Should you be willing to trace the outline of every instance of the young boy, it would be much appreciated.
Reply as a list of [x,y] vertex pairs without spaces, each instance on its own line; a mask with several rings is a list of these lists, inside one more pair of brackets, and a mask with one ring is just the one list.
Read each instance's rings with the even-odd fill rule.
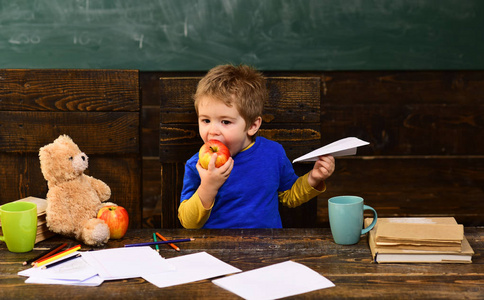
[[199,83],[194,98],[195,108],[198,116],[199,132],[204,143],[213,138],[222,142],[229,148],[232,157],[220,168],[215,167],[216,154],[211,158],[208,169],[203,169],[198,161],[198,153],[192,156],[186,163],[179,215],[180,222],[186,228],[282,228],[278,207],[278,201],[289,207],[296,207],[323,192],[326,187],[324,181],[334,172],[335,162],[333,156],[323,156],[316,161],[312,170],[303,176],[297,176],[282,146],[278,143],[255,135],[261,126],[263,106],[268,96],[265,79],[262,74],[247,66],[222,65],[211,69]]

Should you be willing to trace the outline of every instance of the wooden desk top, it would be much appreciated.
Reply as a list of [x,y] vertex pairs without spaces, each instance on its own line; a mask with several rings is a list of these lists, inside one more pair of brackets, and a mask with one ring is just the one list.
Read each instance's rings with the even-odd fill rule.
[[[371,262],[371,256],[366,237],[362,238],[358,245],[344,246],[335,244],[332,240],[330,230],[321,228],[313,229],[212,230],[158,229],[166,238],[181,238],[194,237],[195,241],[178,244],[182,249],[180,253],[165,245],[160,245],[160,254],[167,258],[180,255],[204,251],[242,270],[246,271],[284,261],[291,260],[304,264],[331,280],[337,286],[300,295],[294,298],[331,299],[354,298],[417,299],[484,299],[484,259],[481,254],[484,250],[484,227],[475,228],[465,228],[465,234],[475,252],[472,264],[376,264]],[[240,299],[236,295],[217,286],[208,280],[160,289],[141,278],[112,281],[105,281],[100,287],[85,287],[50,285],[24,284],[25,277],[18,276],[17,272],[26,268],[21,263],[61,241],[67,241],[73,246],[76,241],[58,237],[53,237],[36,245],[34,252],[19,254],[8,252],[4,243],[0,243],[0,299],[149,299],[162,297],[168,299]],[[151,241],[153,229],[130,230],[123,239],[110,241],[104,248],[120,247],[128,243]]]

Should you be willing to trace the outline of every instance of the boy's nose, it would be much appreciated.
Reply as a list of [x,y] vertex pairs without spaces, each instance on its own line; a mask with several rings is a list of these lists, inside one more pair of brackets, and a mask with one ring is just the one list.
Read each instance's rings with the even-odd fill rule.
[[209,134],[213,135],[217,135],[220,134],[220,131],[217,125],[215,124],[211,124],[209,131]]

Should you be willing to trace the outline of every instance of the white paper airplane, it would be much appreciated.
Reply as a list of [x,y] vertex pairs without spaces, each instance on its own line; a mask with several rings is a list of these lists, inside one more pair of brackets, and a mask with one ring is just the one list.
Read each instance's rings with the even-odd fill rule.
[[311,152],[293,160],[293,163],[301,161],[317,161],[319,156],[327,155],[331,155],[334,157],[338,157],[352,155],[356,154],[357,150],[357,147],[364,146],[370,143],[359,139],[355,137],[347,137],[317,149]]

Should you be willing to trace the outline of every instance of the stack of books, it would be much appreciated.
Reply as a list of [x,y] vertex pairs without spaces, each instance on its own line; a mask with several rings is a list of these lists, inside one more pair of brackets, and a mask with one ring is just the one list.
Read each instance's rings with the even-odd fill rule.
[[[31,202],[37,204],[37,230],[36,239],[35,243],[42,241],[55,235],[56,234],[48,229],[46,222],[46,214],[47,200],[45,199],[34,197],[25,197],[27,198],[20,199],[15,201]],[[1,228],[1,222],[0,225],[0,235],[3,235]]]
[[[377,223],[373,229],[369,232],[369,245],[374,261],[378,263],[471,263],[474,252],[464,235],[464,229],[463,225],[458,224],[453,217],[438,217],[436,218],[378,218]],[[367,227],[372,221],[371,217],[364,220]]]

